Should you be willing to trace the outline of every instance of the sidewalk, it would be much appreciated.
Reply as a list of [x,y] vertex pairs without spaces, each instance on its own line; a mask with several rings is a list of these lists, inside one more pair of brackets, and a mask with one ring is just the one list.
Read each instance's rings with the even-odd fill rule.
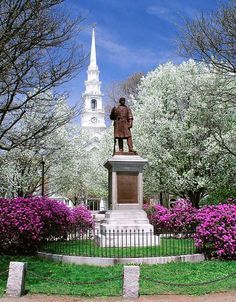
[[133,301],[142,302],[236,302],[236,291],[232,291],[230,292],[210,294],[202,296],[197,296],[175,295],[169,295],[147,296],[143,296],[138,299],[122,299],[121,297],[103,298],[87,298],[68,296],[58,296],[36,295],[27,295],[20,298],[5,298],[7,297],[0,298],[0,302],[117,302],[126,301],[126,302],[130,301],[135,302]]

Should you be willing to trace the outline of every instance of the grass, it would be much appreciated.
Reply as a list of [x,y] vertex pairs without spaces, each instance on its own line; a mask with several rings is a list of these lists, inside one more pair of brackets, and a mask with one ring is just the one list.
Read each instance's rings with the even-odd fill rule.
[[193,239],[189,238],[184,239],[166,238],[161,238],[160,245],[143,247],[141,243],[135,247],[120,248],[116,247],[101,247],[97,246],[94,240],[76,240],[57,242],[52,242],[48,243],[44,246],[42,250],[46,252],[59,254],[72,255],[82,256],[97,257],[114,257],[118,258],[125,257],[143,257],[162,256],[181,255],[188,254],[192,254],[197,252],[195,247]]
[[202,282],[206,282],[220,278],[236,272],[236,261],[218,261],[205,261],[197,263],[174,263],[174,262],[163,265],[141,266],[141,275],[140,290],[141,295],[162,294],[172,293],[175,294],[181,294],[200,295],[208,293],[221,292],[233,290],[236,290],[236,275],[233,276],[224,280],[205,285],[190,287],[168,285],[160,285],[156,282],[144,280],[144,276],[154,280],[165,281],[174,283],[191,284]]
[[[0,259],[0,272],[7,269],[10,261],[22,261],[28,263],[28,271],[26,279],[26,288],[31,293],[56,294],[62,295],[95,296],[121,296],[122,292],[122,278],[123,266],[119,265],[107,267],[101,267],[58,263],[29,256],[19,257],[2,256]],[[236,272],[236,262],[230,261],[206,261],[198,263],[172,263],[161,265],[141,265],[140,295],[161,294],[169,294],[167,293],[198,295],[209,293],[236,290],[236,276],[206,286],[186,287],[159,285],[155,282],[144,280],[145,277],[155,280],[188,284],[213,280],[223,276]],[[63,280],[67,282],[84,282],[107,279],[117,277],[117,280],[98,284],[78,285],[71,285],[58,283],[33,276],[29,273],[34,273],[45,277]],[[0,275],[0,295],[3,295],[6,285],[7,275]]]
[[[1,272],[7,269],[10,261],[20,261],[28,263],[28,271],[26,279],[26,288],[31,293],[56,294],[63,295],[67,294],[69,295],[92,296],[117,296],[121,295],[122,281],[122,266],[120,265],[109,267],[101,267],[82,265],[79,266],[71,264],[58,263],[32,256],[18,257],[2,256],[0,262]],[[67,282],[88,282],[98,280],[102,280],[117,277],[117,280],[113,280],[109,282],[96,284],[78,285],[71,285],[42,279],[29,274],[32,273],[49,278],[63,280]],[[6,286],[7,275],[0,276],[0,296],[4,293]]]

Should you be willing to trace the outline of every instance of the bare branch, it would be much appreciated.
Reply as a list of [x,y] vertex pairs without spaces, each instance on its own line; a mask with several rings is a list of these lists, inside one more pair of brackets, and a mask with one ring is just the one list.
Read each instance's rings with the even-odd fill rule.
[[214,66],[218,70],[222,72],[230,73],[235,75],[236,71],[236,10],[235,1],[231,0],[228,4],[224,5],[210,15],[203,14],[194,20],[187,20],[179,38],[179,50],[182,55],[186,57],[191,57],[197,60],[201,60]]
[[[86,58],[74,41],[75,34],[77,35],[80,30],[80,24],[83,20],[80,16],[72,20],[63,12],[60,5],[64,0],[49,0],[45,1],[37,0],[32,1],[28,0],[6,0],[0,2],[0,54],[1,58],[0,67],[0,149],[7,150],[26,143],[41,137],[50,133],[71,119],[75,114],[74,107],[62,116],[58,116],[54,115],[55,107],[58,100],[56,88],[63,83],[71,79],[73,75],[81,70]],[[45,115],[42,119],[41,127],[31,128],[32,133],[29,131],[23,135],[20,127],[21,119],[31,115],[33,111],[40,114],[42,106],[47,106],[49,114]],[[50,92],[50,98],[55,100],[49,102],[44,96]],[[45,99],[40,105],[41,99]]]

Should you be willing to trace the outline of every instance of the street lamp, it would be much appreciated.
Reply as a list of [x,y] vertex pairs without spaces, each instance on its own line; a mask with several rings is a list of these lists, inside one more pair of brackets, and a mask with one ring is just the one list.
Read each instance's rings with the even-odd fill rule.
[[45,167],[45,162],[42,158],[41,165],[42,163],[42,184],[41,193],[42,197],[44,197],[44,193],[45,187],[44,189],[44,184],[45,180],[44,182]]

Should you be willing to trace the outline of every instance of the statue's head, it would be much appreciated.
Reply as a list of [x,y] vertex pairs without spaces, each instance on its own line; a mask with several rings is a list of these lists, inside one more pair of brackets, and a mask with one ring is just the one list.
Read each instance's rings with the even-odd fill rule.
[[126,98],[122,97],[119,99],[119,103],[122,105],[126,104],[125,103],[125,99]]

